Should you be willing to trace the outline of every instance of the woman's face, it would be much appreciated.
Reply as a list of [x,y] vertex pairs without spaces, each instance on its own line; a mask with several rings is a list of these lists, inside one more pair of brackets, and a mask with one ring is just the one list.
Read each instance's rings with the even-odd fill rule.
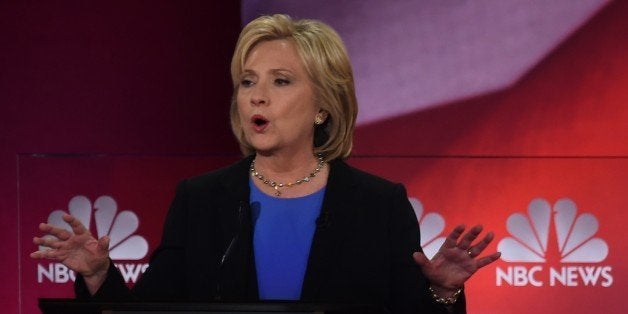
[[273,40],[259,43],[253,49],[246,60],[240,78],[240,83],[237,95],[237,106],[241,124],[246,138],[258,153],[273,153],[277,152],[294,153],[306,151],[310,154],[313,146],[314,120],[319,108],[315,105],[313,87],[294,44],[288,40]]

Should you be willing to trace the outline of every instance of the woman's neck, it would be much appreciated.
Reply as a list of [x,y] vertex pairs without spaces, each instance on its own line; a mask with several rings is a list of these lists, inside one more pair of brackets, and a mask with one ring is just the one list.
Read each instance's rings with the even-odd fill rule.
[[[315,172],[315,176],[308,179],[308,182],[297,184],[290,187],[284,187],[276,189],[254,175],[254,181],[257,187],[268,194],[273,195],[279,190],[281,197],[296,197],[310,194],[318,190],[326,185],[329,168],[327,164],[321,164],[321,160],[311,152],[310,153],[294,154],[286,155],[257,153],[254,164],[254,170],[265,179],[278,184],[293,184]],[[316,171],[317,167],[320,171]]]
[[318,164],[318,158],[311,152],[307,153],[285,154],[271,154],[257,153],[255,160],[255,166],[258,171],[265,173],[265,176],[274,175],[273,179],[278,179],[290,180],[289,178],[295,178],[310,173]]

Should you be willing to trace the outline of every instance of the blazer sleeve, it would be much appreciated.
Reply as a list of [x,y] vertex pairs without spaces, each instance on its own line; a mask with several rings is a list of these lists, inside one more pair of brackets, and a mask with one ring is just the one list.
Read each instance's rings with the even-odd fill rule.
[[[413,209],[408,199],[405,188],[401,184],[397,184],[393,193],[392,210],[389,228],[392,266],[391,273],[391,313],[450,313],[447,308],[434,302],[428,290],[429,282],[413,259],[412,254],[417,251],[421,251],[419,225]],[[454,313],[466,313],[465,299],[463,293],[452,308]]]
[[186,295],[185,275],[183,271],[185,263],[185,253],[184,244],[186,233],[187,217],[187,181],[183,181],[178,185],[175,197],[170,207],[165,223],[161,243],[152,255],[147,270],[143,273],[133,289],[128,289],[119,270],[111,263],[105,280],[99,289],[94,295],[90,294],[81,275],[77,275],[74,288],[77,299],[106,301],[117,300],[173,300],[184,299]]

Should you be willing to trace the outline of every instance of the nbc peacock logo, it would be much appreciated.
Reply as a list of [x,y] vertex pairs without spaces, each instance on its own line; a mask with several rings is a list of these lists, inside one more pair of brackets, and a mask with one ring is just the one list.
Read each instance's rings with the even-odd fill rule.
[[[135,282],[149,265],[145,263],[115,263],[115,261],[137,261],[145,258],[149,250],[148,243],[144,237],[134,234],[139,226],[139,218],[135,213],[129,210],[118,212],[118,207],[114,198],[110,196],[99,196],[93,204],[87,196],[76,195],[68,203],[68,212],[75,217],[89,230],[92,223],[92,217],[95,223],[97,238],[107,235],[110,239],[110,256],[116,266],[121,272],[126,282]],[[46,265],[38,264],[37,276],[39,284],[46,281],[57,283],[64,283],[75,279],[75,274],[64,265],[60,263],[50,263]],[[48,215],[48,224],[71,231],[71,226],[61,219],[64,211],[56,210]]]
[[445,239],[443,232],[445,228],[445,219],[439,214],[432,212],[424,214],[424,208],[422,203],[417,198],[408,198],[412,206],[418,221],[420,229],[421,243],[420,243],[425,255],[430,259],[436,254],[443,243],[444,243]]
[[[501,240],[498,245],[498,250],[502,252],[501,260],[515,264],[504,269],[496,267],[496,283],[498,287],[505,284],[513,286],[525,286],[530,285],[539,287],[544,285],[555,286],[598,286],[609,287],[613,284],[612,266],[599,265],[608,257],[609,247],[604,240],[595,236],[599,228],[599,223],[596,217],[590,213],[578,214],[577,204],[569,198],[558,199],[552,206],[546,199],[538,198],[533,200],[529,203],[527,214],[519,213],[512,214],[507,221],[507,229],[511,236]],[[546,271],[545,266],[549,266]]]

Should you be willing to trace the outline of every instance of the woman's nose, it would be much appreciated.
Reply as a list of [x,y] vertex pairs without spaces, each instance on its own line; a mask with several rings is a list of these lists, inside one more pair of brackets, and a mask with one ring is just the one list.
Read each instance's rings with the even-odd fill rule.
[[251,104],[257,106],[264,105],[268,104],[268,98],[265,90],[262,86],[256,85],[253,89],[251,95]]
[[266,104],[266,100],[262,97],[252,97],[251,100],[252,105],[259,106]]

